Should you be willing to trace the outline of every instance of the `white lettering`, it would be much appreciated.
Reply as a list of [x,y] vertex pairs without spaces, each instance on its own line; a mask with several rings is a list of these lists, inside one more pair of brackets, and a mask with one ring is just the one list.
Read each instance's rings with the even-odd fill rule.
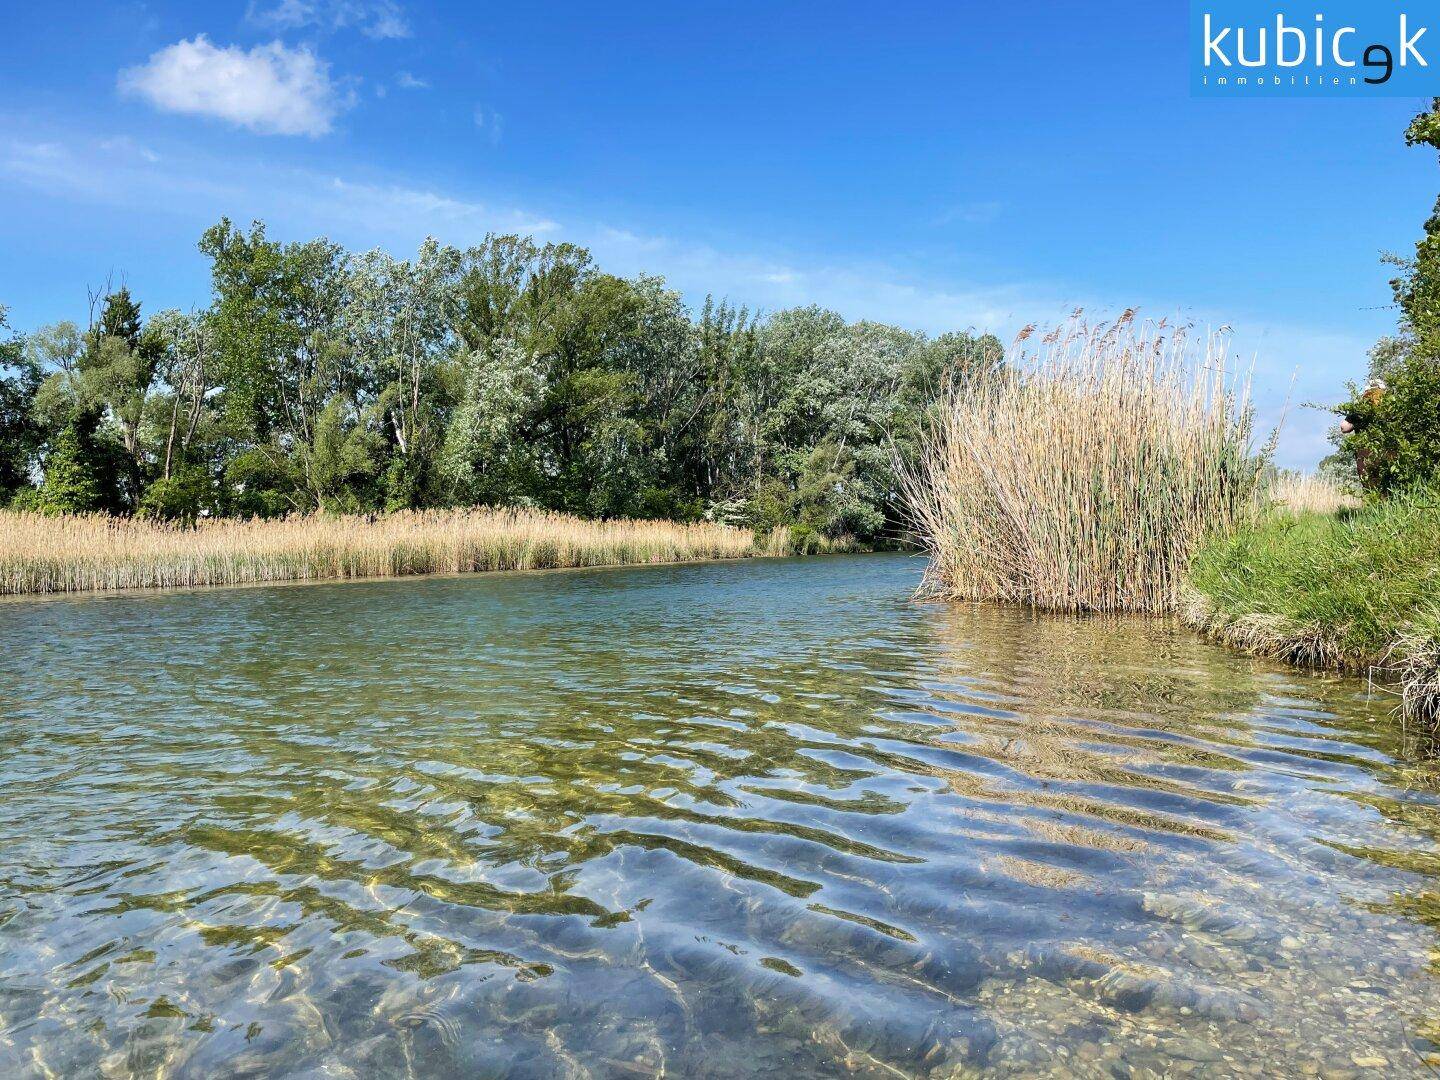
[[1343,27],[1335,33],[1332,42],[1332,55],[1335,62],[1338,66],[1351,67],[1357,66],[1354,60],[1347,60],[1342,57],[1340,42],[1342,37],[1356,33],[1354,27]]
[[1248,59],[1245,54],[1245,28],[1238,28],[1236,32],[1236,58],[1240,65],[1246,67],[1260,67],[1266,64],[1266,39],[1267,31],[1263,28],[1258,29],[1259,43],[1259,55],[1254,59]]
[[1412,36],[1407,37],[1407,15],[1403,13],[1400,16],[1400,65],[1405,67],[1407,53],[1413,53],[1416,62],[1423,67],[1428,67],[1428,63],[1415,46],[1416,42],[1426,33],[1428,28],[1423,27]]
[[[1305,60],[1307,52],[1307,40],[1303,29],[1286,25],[1283,13],[1276,16],[1276,63],[1282,67],[1292,67],[1300,65]],[[1292,35],[1298,43],[1298,53],[1293,60],[1286,58],[1286,38]]]
[[1231,32],[1231,27],[1225,27],[1219,34],[1212,39],[1211,32],[1211,14],[1205,13],[1204,18],[1205,50],[1204,55],[1204,66],[1210,66],[1212,52],[1222,65],[1227,67],[1231,66],[1231,62],[1221,50],[1219,46]]

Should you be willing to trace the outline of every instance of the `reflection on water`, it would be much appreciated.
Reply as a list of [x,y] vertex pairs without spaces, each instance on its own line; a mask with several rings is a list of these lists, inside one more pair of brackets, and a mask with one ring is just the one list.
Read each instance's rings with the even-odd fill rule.
[[1397,735],[1360,684],[1259,666],[1156,623],[1048,619],[1009,609],[913,604],[914,559],[872,556],[668,568],[421,580],[3,603],[0,621],[0,1074],[575,1076],[921,1075],[1425,1074],[1437,983],[1430,959],[1440,931],[1440,802],[1396,781]]

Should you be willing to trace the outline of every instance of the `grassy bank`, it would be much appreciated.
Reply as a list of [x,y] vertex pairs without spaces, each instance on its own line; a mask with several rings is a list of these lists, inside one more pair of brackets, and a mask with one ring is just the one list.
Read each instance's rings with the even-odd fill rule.
[[1377,673],[1400,682],[1404,714],[1432,726],[1440,721],[1440,496],[1424,493],[1331,514],[1280,509],[1230,537],[1210,542],[1199,551],[1192,566],[1193,589],[1185,607],[1188,620],[1211,636],[1250,652],[1307,666]]
[[1042,338],[1038,353],[1025,354],[995,375],[956,385],[926,433],[918,463],[905,479],[915,529],[933,555],[926,587],[936,595],[965,599],[1013,601],[1056,610],[1160,612],[1174,609],[1182,595],[1191,556],[1203,537],[1251,519],[1260,507],[1264,456],[1254,452],[1247,385],[1227,369],[1223,339],[1190,339],[1182,330],[1134,321],[1128,315],[1113,324],[1092,327],[1076,319]]
[[315,516],[277,520],[207,520],[192,528],[98,515],[56,517],[0,511],[0,594],[52,593],[133,588],[156,588],[483,571],[644,564],[747,557],[758,553],[752,531],[711,524],[680,524],[657,521],[593,521],[550,513],[513,510],[462,510],[397,513],[378,517]]

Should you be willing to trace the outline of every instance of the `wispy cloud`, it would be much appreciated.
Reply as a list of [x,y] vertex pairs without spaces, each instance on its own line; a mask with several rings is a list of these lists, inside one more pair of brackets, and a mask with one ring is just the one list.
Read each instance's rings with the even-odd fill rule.
[[268,5],[251,0],[246,12],[246,19],[252,24],[274,30],[284,30],[312,27],[324,30],[355,29],[373,39],[392,39],[410,37],[411,31],[404,9],[392,0],[284,0]]
[[202,35],[166,47],[153,54],[145,64],[123,70],[117,82],[121,93],[143,99],[162,111],[215,118],[264,134],[319,136],[331,130],[333,119],[345,103],[329,75],[329,66],[307,47],[289,48],[279,41],[245,50],[237,46],[218,47]]
[[395,82],[398,88],[410,90],[429,88],[430,84],[426,81],[417,77],[408,71],[402,71],[396,77]]
[[97,145],[100,150],[107,152],[121,159],[136,157],[150,164],[158,163],[161,159],[157,153],[128,136],[121,135],[100,140]]
[[473,110],[473,118],[475,126],[483,131],[493,146],[500,142],[503,133],[504,119],[502,115],[492,110],[488,110],[477,104]]
[[0,184],[8,179],[51,197],[157,211],[205,225],[224,213],[238,220],[265,219],[287,234],[304,235],[333,232],[352,247],[380,243],[406,248],[431,234],[460,245],[475,243],[492,231],[550,236],[560,228],[553,219],[523,209],[450,196],[422,187],[346,177],[259,160],[239,162],[168,151],[163,164],[134,153],[122,159],[106,146],[115,139],[36,140],[0,137]]

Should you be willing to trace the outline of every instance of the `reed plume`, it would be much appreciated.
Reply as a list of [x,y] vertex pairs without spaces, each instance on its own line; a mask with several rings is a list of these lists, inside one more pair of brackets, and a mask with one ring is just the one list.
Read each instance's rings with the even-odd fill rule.
[[953,598],[1012,601],[1065,611],[1168,611],[1179,605],[1191,556],[1207,533],[1230,530],[1260,512],[1270,446],[1255,449],[1248,375],[1227,364],[1224,333],[1195,337],[1183,327],[1138,321],[1130,310],[1112,324],[1088,325],[1080,312],[1038,339],[1028,327],[1005,365],[995,373],[954,383],[930,420],[915,463],[903,471],[903,487],[913,526],[932,556],[924,590]]

